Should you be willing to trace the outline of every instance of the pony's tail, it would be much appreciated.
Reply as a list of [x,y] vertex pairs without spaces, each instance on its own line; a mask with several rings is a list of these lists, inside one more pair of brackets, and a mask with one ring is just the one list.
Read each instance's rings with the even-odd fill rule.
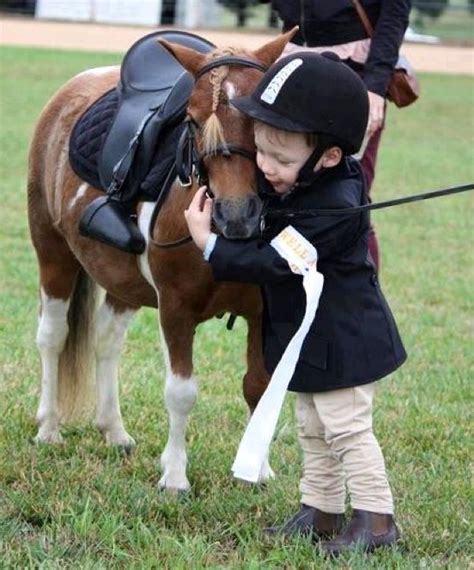
[[98,288],[82,269],[79,273],[68,311],[68,335],[63,349],[59,359],[58,374],[58,404],[61,421],[66,421],[83,417],[90,414],[94,400],[93,396],[95,385],[94,377],[95,373],[95,315],[97,303],[97,294]]

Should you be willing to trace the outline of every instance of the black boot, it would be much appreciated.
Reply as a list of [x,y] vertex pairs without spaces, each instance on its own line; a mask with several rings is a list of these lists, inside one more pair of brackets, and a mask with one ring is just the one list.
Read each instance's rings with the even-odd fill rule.
[[125,204],[109,197],[105,196],[101,196],[90,203],[84,211],[79,224],[79,231],[82,236],[88,237],[99,241],[111,246],[132,254],[141,254],[145,250],[146,242],[143,236],[136,225],[130,217],[131,213]]
[[326,513],[316,508],[302,504],[300,511],[293,516],[289,521],[280,526],[268,527],[263,530],[263,534],[267,537],[284,537],[286,538],[294,536],[311,536],[316,539],[321,538],[329,538],[341,530],[344,522],[344,515],[340,514]]
[[400,534],[394,520],[393,516],[388,514],[381,514],[360,510],[354,509],[351,520],[345,529],[336,537],[332,540],[327,542],[323,542],[321,546],[324,552],[333,556],[337,556],[344,552],[356,549],[361,549],[367,552],[371,552],[377,548],[382,547],[390,546],[396,543],[400,538]]

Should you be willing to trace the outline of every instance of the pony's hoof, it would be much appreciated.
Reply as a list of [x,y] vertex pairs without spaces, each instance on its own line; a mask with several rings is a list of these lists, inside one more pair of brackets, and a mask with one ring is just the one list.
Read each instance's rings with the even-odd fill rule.
[[126,456],[128,457],[132,455],[136,447],[136,443],[134,441],[133,444],[129,445],[121,445],[115,446],[118,451],[122,456]]
[[128,433],[124,432],[114,432],[112,431],[108,432],[102,431],[105,441],[108,446],[120,448],[130,454],[137,445],[135,441]]
[[54,444],[59,445],[64,443],[64,440],[62,436],[59,431],[55,430],[44,430],[40,429],[36,435],[33,440],[35,444]]
[[185,476],[183,479],[174,478],[170,476],[165,474],[160,480],[158,484],[158,490],[165,491],[171,495],[176,496],[183,496],[187,495],[190,491],[191,487],[189,482]]
[[166,495],[180,501],[186,502],[191,496],[191,489],[185,490],[181,489],[171,488],[162,487],[158,484],[158,492]]

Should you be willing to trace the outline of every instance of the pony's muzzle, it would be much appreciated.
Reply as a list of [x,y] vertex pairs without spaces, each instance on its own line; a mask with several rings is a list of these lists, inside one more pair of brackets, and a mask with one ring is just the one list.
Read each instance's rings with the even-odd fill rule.
[[229,239],[247,239],[256,235],[259,228],[259,222],[263,204],[260,198],[256,195],[251,195],[244,198],[234,199],[215,199],[213,207],[213,219],[217,228],[223,236]]

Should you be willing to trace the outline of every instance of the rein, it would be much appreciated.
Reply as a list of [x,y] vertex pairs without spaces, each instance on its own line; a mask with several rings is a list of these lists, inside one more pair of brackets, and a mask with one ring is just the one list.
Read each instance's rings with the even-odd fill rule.
[[149,242],[158,247],[164,249],[170,249],[191,242],[192,240],[191,236],[187,236],[174,241],[166,242],[158,242],[153,237],[153,230],[157,217],[166,198],[168,185],[172,179],[176,177],[176,163],[170,170],[162,186],[160,193],[154,206],[149,225]]
[[474,183],[461,185],[404,197],[400,198],[353,207],[334,209],[313,209],[294,211],[287,209],[276,209],[266,214],[269,217],[302,218],[317,216],[331,216],[354,215],[364,211],[381,209],[408,203],[430,199],[447,195],[469,191],[474,189]]
[[[152,238],[153,229],[160,209],[166,197],[166,188],[172,176],[177,176],[182,187],[192,187],[194,170],[196,172],[198,185],[208,185],[208,194],[213,197],[212,191],[209,187],[207,170],[204,163],[204,159],[210,156],[223,156],[229,159],[232,154],[237,154],[253,161],[255,160],[255,152],[231,143],[217,146],[212,152],[200,153],[196,150],[195,139],[200,127],[189,114],[185,120],[185,127],[177,145],[175,166],[169,172],[156,203],[152,215],[149,226],[149,239],[152,244],[163,249],[169,249],[183,245],[192,241],[191,235],[171,242],[158,242]],[[255,68],[263,73],[267,70],[267,66],[253,60],[237,56],[224,56],[218,57],[204,65],[195,76],[196,81],[214,68],[227,65],[240,65],[250,68]]]

